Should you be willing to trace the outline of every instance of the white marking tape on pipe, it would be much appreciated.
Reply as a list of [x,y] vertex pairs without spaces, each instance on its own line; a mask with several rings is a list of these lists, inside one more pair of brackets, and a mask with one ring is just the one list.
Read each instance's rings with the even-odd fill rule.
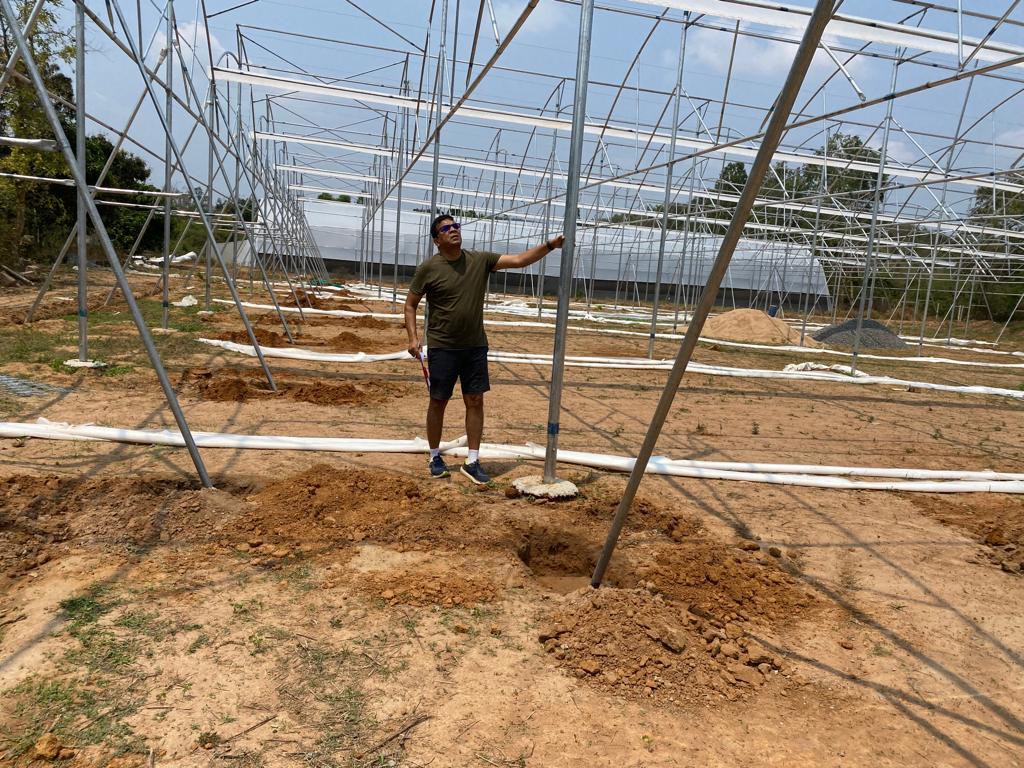
[[[976,385],[951,385],[905,380],[884,376],[870,376],[856,377],[824,371],[780,371],[757,369],[746,369],[708,365],[690,361],[688,372],[716,376],[803,381],[816,381],[862,385],[886,385],[955,393],[989,395],[1024,400],[1024,391]],[[264,356],[325,362],[367,362],[413,360],[406,351],[379,355],[367,355],[363,353],[324,353],[301,349],[261,347]],[[566,356],[565,365],[571,367],[602,368],[636,370],[671,370],[673,362],[666,360],[649,360],[642,358],[606,358]],[[491,351],[488,355],[488,360],[509,364],[552,365],[551,355]],[[250,356],[256,356],[253,346],[220,340],[198,338],[200,342]]]
[[[878,490],[947,493],[990,492],[1024,494],[1024,475],[992,472],[922,470],[918,469],[837,467],[806,465],[783,465],[675,460],[655,455],[648,465],[646,473],[711,480],[728,480],[844,490]],[[192,432],[198,448],[350,452],[425,453],[429,449],[424,439],[398,440],[252,435],[200,432]],[[0,423],[0,437],[90,441],[108,441],[184,447],[180,433],[168,430],[139,430],[59,423],[40,419],[36,424]],[[635,459],[626,457],[559,449],[557,456],[559,462],[623,472],[631,471]],[[481,446],[481,454],[485,459],[504,458],[543,459],[545,448],[536,445],[516,446],[486,443]],[[448,455],[463,455],[467,452],[465,436],[440,445]],[[905,480],[850,480],[850,476],[889,478],[930,478]]]

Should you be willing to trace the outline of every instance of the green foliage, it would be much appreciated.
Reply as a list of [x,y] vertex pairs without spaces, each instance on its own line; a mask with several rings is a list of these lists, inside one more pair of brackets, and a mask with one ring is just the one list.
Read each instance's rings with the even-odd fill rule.
[[324,192],[318,195],[317,199],[327,201],[332,201],[348,203],[352,202],[351,196],[347,194],[342,194],[334,195],[330,193]]
[[[0,262],[13,263],[26,251],[46,240],[51,229],[58,227],[66,229],[70,219],[63,199],[50,184],[0,178]],[[57,24],[56,11],[60,4],[57,0],[52,0],[40,12],[31,40],[34,57],[48,89],[62,99],[73,101],[71,80],[59,70],[59,61],[69,62],[74,54],[73,38]],[[13,77],[0,97],[0,132],[7,136],[34,139],[54,138],[31,85],[18,77]],[[66,176],[64,159],[60,154],[25,148],[0,147],[0,172],[47,177]],[[4,61],[8,60],[15,47],[11,29],[0,19],[0,44]],[[74,137],[73,118],[69,108],[57,101],[56,105],[65,133]],[[26,20],[33,4],[30,0],[16,0],[13,5],[20,19]],[[20,61],[15,71],[21,76],[27,73],[24,62]]]
[[[76,192],[73,186],[52,183],[0,177],[0,263],[16,266],[24,260],[49,260],[65,241],[76,217]],[[61,62],[72,62],[75,52],[73,34],[59,23],[57,12],[63,0],[47,0],[30,39],[35,61],[53,98],[64,133],[72,147],[75,143],[74,89],[71,79],[59,69]],[[53,134],[32,86],[24,78],[14,77],[0,97],[0,133],[21,138],[53,138]],[[61,152],[45,152],[28,148],[0,147],[0,172],[55,179],[72,178]],[[150,213],[146,208],[100,205],[98,209],[115,249],[124,254],[131,248]],[[100,186],[152,192],[156,188],[147,183],[152,171],[141,158],[122,149],[117,152]],[[94,185],[115,148],[110,139],[100,133],[86,138],[86,179]],[[181,234],[185,235],[178,252],[199,251],[207,241],[204,229],[178,218],[172,222],[172,247]],[[163,237],[163,214],[158,211],[141,237],[138,248],[143,252],[160,251]],[[0,21],[0,52],[6,61],[14,47],[13,38],[5,24]],[[160,199],[141,195],[117,195],[116,202],[149,206]],[[33,0],[16,0],[15,7],[22,20],[27,17]],[[250,221],[256,218],[252,199],[243,203],[242,216]],[[16,69],[21,76],[27,73],[23,62]],[[234,213],[234,204],[228,205],[227,212]]]

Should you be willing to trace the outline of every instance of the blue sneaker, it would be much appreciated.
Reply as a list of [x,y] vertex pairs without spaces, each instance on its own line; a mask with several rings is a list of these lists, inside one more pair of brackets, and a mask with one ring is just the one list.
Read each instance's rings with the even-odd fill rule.
[[461,467],[461,473],[467,477],[473,482],[478,485],[485,485],[490,483],[491,479],[481,468],[479,461],[471,463],[464,463]]
[[441,478],[450,477],[450,472],[442,457],[439,455],[429,460],[429,469],[431,477],[440,479]]

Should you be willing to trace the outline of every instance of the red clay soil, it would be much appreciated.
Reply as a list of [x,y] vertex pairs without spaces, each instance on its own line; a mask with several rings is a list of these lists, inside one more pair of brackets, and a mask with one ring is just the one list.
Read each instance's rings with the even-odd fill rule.
[[330,384],[317,381],[290,381],[277,378],[278,392],[271,391],[259,371],[241,373],[229,370],[216,370],[196,368],[183,371],[181,382],[189,387],[202,399],[217,402],[246,402],[250,400],[270,398],[282,398],[319,405],[367,405],[379,403],[405,394],[409,390],[406,385],[398,383],[365,381]]
[[200,491],[181,479],[147,479],[103,477],[81,478],[17,475],[0,480],[0,571],[8,578],[17,578],[60,553],[81,544],[143,545],[169,541],[203,541],[209,539],[225,517],[240,512],[242,505],[237,496],[245,491],[244,487],[223,486],[224,490]]
[[329,298],[321,298],[315,295],[311,294],[300,288],[295,291],[294,299],[289,292],[287,300],[290,306],[301,306],[302,308],[327,309],[343,309],[339,302]]
[[280,391],[279,395],[294,400],[319,405],[366,405],[382,402],[404,394],[407,390],[406,385],[381,382],[362,382],[356,383],[342,382],[338,384],[306,383],[285,383],[279,386]]
[[792,685],[788,663],[753,637],[748,623],[738,620],[722,621],[705,618],[689,610],[685,603],[668,601],[645,590],[627,590],[604,587],[600,590],[581,590],[569,596],[567,604],[553,612],[537,636],[554,662],[585,682],[630,698],[652,698],[676,704],[692,701],[709,701],[721,694],[731,700],[745,696],[764,686],[780,689]]
[[[390,574],[379,576],[373,575],[363,578],[361,585],[362,591],[393,606],[400,605],[414,606],[469,607],[494,600],[498,595],[497,587],[484,576],[455,574],[450,571],[442,573],[430,570],[419,570],[413,569],[398,575]],[[457,624],[455,630],[460,631]]]
[[368,342],[358,335],[349,331],[344,331],[326,340],[325,345],[331,349],[338,352],[357,352],[365,350],[368,346]]
[[346,325],[357,328],[372,329],[381,329],[399,327],[403,327],[399,324],[385,321],[378,318],[368,317],[357,317],[353,318],[339,318]]
[[209,369],[196,368],[184,370],[181,377],[181,384],[186,385],[204,400],[219,402],[244,402],[252,399],[273,397],[274,393],[264,379],[257,381],[248,375],[229,371],[216,371]]
[[[216,491],[197,490],[181,479],[14,477],[0,481],[0,562],[4,579],[18,579],[47,561],[93,543],[119,548],[170,542],[198,544],[193,558],[231,550],[253,566],[274,567],[295,554],[351,557],[355,544],[373,542],[400,551],[469,551],[476,557],[519,555],[525,576],[589,574],[607,524],[603,511],[621,479],[590,489],[592,497],[561,504],[533,504],[524,516],[525,499],[509,499],[501,492],[454,493],[452,485],[424,480],[397,480],[389,473],[321,464],[253,490],[251,486],[228,486]],[[640,499],[645,511],[625,530],[607,586],[599,591],[584,589],[568,595],[542,623],[538,638],[555,662],[586,682],[631,698],[653,698],[670,703],[740,697],[764,687],[790,685],[788,667],[763,638],[774,625],[807,616],[816,604],[754,541],[730,546],[703,535],[699,525],[651,500]],[[358,590],[391,605],[467,607],[499,598],[503,590],[484,567],[471,572],[445,567],[443,559],[401,571],[359,576]],[[643,528],[645,519],[688,534],[680,541],[656,529]]]
[[[254,334],[258,342],[262,346],[273,347],[286,347],[291,345],[287,337],[283,334],[254,326]],[[247,333],[243,330],[220,333],[215,338],[240,344],[250,345],[251,341]]]
[[989,560],[1010,574],[1024,574],[1024,498],[1000,494],[979,494],[963,495],[953,498],[947,495],[912,494],[910,498],[918,511],[944,524],[960,528],[986,547],[985,552]]

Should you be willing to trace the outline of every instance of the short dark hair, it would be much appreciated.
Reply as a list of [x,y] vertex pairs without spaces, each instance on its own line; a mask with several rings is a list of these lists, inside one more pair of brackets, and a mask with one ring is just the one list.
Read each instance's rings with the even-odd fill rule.
[[451,220],[454,224],[454,217],[450,214],[446,213],[438,216],[432,221],[430,228],[430,233],[432,238],[437,238],[439,234],[439,230],[438,228],[440,223],[445,220]]

